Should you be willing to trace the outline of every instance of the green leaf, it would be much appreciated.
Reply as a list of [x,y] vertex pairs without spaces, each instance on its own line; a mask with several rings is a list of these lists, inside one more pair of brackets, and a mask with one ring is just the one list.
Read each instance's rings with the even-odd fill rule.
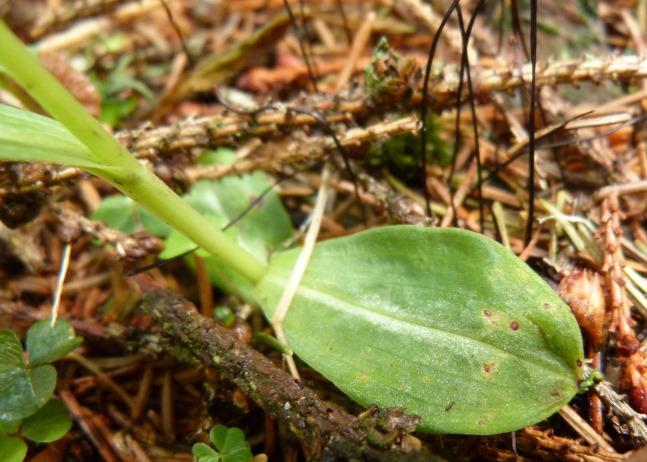
[[0,147],[1,145],[0,158],[5,160],[55,162],[77,165],[85,165],[94,158],[90,151],[64,128],[60,123],[43,116],[2,104],[0,104]]
[[52,398],[41,408],[36,413],[25,419],[21,431],[24,436],[36,442],[51,442],[59,439],[67,433],[72,425],[72,420],[64,403],[56,399]]
[[[289,346],[305,361],[327,377],[351,397],[363,405],[376,404],[382,407],[401,406],[406,412],[422,416],[421,431],[442,433],[491,434],[512,431],[537,422],[551,415],[572,398],[582,377],[583,346],[578,325],[568,307],[531,269],[500,245],[481,235],[457,229],[433,229],[394,225],[318,244],[285,321],[284,325]],[[267,317],[271,317],[300,250],[291,250],[273,257],[268,272],[255,289]]]
[[245,442],[245,437],[244,432],[240,429],[235,427],[233,428],[228,428],[223,425],[215,425],[210,432],[210,439],[221,452],[225,452]]
[[42,320],[32,325],[27,334],[27,349],[31,366],[49,363],[61,358],[78,347],[83,341],[83,339],[75,336],[74,330],[70,324],[63,320],[58,320],[54,328],[50,327],[50,320]]
[[22,344],[14,332],[6,328],[2,328],[0,331],[0,368],[11,367],[26,367],[24,360]]
[[221,453],[223,462],[249,462],[253,459],[249,444],[245,440],[244,432],[238,428],[228,428],[222,425],[215,425],[210,432],[210,439]]
[[227,327],[231,326],[234,322],[236,320],[236,316],[232,309],[226,306],[218,306],[213,308],[213,314],[214,318],[220,321]]
[[224,462],[252,462],[253,458],[253,455],[249,446],[246,442],[245,443],[228,451],[223,457],[222,460]]
[[102,221],[112,229],[120,230],[125,233],[131,233],[135,231],[135,217],[133,213],[135,206],[135,202],[127,196],[117,195],[105,197],[101,202],[99,208],[92,213],[91,220]]
[[56,384],[56,369],[50,365],[43,365],[30,370],[20,367],[0,367],[0,420],[7,421],[23,419],[33,414],[51,398]]
[[84,169],[93,174],[106,178],[121,179],[131,176],[132,172],[128,168],[106,165],[97,161],[92,152],[75,137],[59,122],[37,114],[0,104],[0,160],[31,162],[44,162],[70,165]]
[[[215,181],[202,180],[195,183],[184,199],[204,216],[217,226],[223,227],[235,218],[264,193],[270,184],[266,176],[259,172],[238,177],[230,177]],[[276,193],[270,191],[241,219],[226,232],[238,244],[261,261],[266,262],[269,254],[292,236],[292,228],[289,217]],[[242,275],[209,254],[202,253],[206,270],[212,282],[227,291],[235,293],[248,300],[253,300],[253,285]],[[169,258],[194,248],[195,244],[178,232],[172,232],[166,242],[164,251],[160,254],[160,258]],[[199,160],[204,164],[230,164],[235,158],[235,153],[225,148],[205,153]]]
[[157,236],[164,238],[168,236],[173,230],[173,228],[156,216],[143,207],[139,206],[137,209],[137,213],[142,224],[148,231]]
[[[189,194],[184,197],[191,205],[204,215],[210,214],[222,218],[225,224],[236,217],[263,194],[270,185],[266,176],[259,171],[252,174],[224,178],[218,181],[210,181],[202,180],[193,185]],[[240,220],[233,226],[238,230],[237,243],[263,261],[267,261],[267,257],[272,250],[291,237],[293,232],[289,217],[276,193],[270,191]],[[220,150],[213,153],[211,160],[217,160],[221,164],[231,163],[235,158],[234,154],[225,150]]]
[[[6,329],[0,329],[0,421],[5,422],[19,421],[32,414],[51,397],[56,383],[56,370],[50,366],[29,370],[24,362],[22,345],[14,332]],[[13,424],[3,426],[2,431],[10,432]]]
[[1,421],[0,419],[0,434],[10,434],[16,432],[20,426],[22,422],[22,419],[18,420],[10,421]]
[[121,121],[133,113],[137,106],[137,97],[129,97],[127,98],[103,100],[101,106],[101,111],[100,118],[101,122],[112,127],[115,127],[119,125]]
[[22,462],[26,455],[28,448],[23,440],[13,437],[0,437],[0,453],[4,462]]
[[199,462],[218,462],[221,460],[221,456],[217,453],[209,446],[203,443],[197,443],[193,445],[192,454],[197,457]]
[[91,215],[91,219],[105,222],[108,227],[119,230],[125,233],[131,233],[136,231],[138,218],[144,228],[153,234],[160,237],[166,237],[171,233],[172,228],[147,210],[136,203],[129,196],[115,195],[106,197],[102,200],[98,209]]

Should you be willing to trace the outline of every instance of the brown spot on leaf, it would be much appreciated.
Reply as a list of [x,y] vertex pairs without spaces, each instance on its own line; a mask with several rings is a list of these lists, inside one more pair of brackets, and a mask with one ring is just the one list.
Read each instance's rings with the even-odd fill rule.
[[494,370],[496,366],[496,362],[492,361],[494,362],[484,364],[483,367],[483,371],[487,376],[488,380],[492,380],[494,377]]
[[492,312],[491,311],[486,309],[486,311],[485,309],[483,313],[485,317],[490,317],[492,316]]
[[583,364],[581,360],[577,360],[577,365],[578,367],[582,367]]
[[516,321],[512,321],[509,326],[511,330],[516,331],[518,330],[520,326],[518,322]]
[[477,422],[478,425],[484,425],[485,423],[485,421],[481,419],[480,418]]
[[544,307],[546,310],[550,310],[552,309],[552,305],[549,303],[544,303]]

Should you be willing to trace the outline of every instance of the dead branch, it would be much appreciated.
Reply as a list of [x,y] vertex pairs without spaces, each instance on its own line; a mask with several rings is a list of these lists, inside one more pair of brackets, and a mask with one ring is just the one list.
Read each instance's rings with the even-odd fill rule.
[[[318,398],[315,393],[274,365],[268,358],[246,345],[239,342],[231,332],[214,321],[199,314],[191,303],[168,290],[154,289],[144,295],[141,308],[159,322],[165,334],[188,350],[204,364],[215,366],[221,374],[234,382],[244,393],[275,418],[285,423],[298,438],[312,451],[310,457],[314,460],[362,460],[389,461],[402,460],[408,457],[398,445],[405,433],[414,429],[418,421],[417,417],[404,415],[399,409],[390,409],[386,414],[381,410],[376,423],[357,418]],[[149,283],[138,277],[138,282],[145,288]],[[418,453],[410,456],[425,458],[430,454]]]

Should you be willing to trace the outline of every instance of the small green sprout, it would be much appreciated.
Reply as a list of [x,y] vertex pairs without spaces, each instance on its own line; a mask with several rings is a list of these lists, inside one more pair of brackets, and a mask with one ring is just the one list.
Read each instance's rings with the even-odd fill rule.
[[242,430],[238,428],[228,428],[223,425],[215,425],[210,432],[210,440],[216,448],[216,450],[203,443],[198,443],[193,446],[192,452],[199,462],[251,462],[253,458],[249,443],[245,440],[245,436]]
[[593,386],[605,377],[602,372],[597,369],[593,369],[588,366],[585,366],[584,374],[584,378],[580,384],[579,388],[579,392],[582,393],[586,392]]

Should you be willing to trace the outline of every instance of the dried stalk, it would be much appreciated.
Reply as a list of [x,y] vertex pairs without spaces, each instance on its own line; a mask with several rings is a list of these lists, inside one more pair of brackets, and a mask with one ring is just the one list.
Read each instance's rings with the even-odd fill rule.
[[[353,91],[345,96],[315,95],[270,109],[254,117],[246,115],[214,116],[189,119],[172,126],[125,131],[116,134],[117,139],[130,150],[142,157],[157,156],[193,148],[231,143],[234,135],[238,142],[247,137],[276,135],[296,127],[313,126],[317,124],[315,119],[307,115],[290,113],[289,106],[302,107],[324,114],[329,123],[348,123],[372,116],[414,107],[421,102],[421,94],[419,90],[406,102],[401,97],[406,91],[408,82],[402,80],[399,85],[392,85],[387,93],[380,93],[379,104],[362,89]],[[627,56],[622,55],[601,59],[586,58],[546,63],[537,67],[537,85],[576,84],[585,81],[597,83],[607,80],[618,82],[629,82],[647,76],[647,57]],[[511,66],[495,69],[472,69],[475,100],[488,99],[491,93],[498,91],[510,91],[530,83],[530,66],[525,66],[520,69]],[[432,111],[441,111],[452,107],[455,102],[459,81],[458,69],[453,64],[437,67],[431,79],[429,99]]]
[[[203,178],[213,179],[233,174],[242,174],[257,170],[274,171],[280,170],[282,165],[295,162],[314,161],[335,150],[334,142],[327,136],[313,136],[303,139],[297,139],[275,157],[266,156],[258,159],[243,160],[227,166],[197,167],[188,168],[182,174],[192,180]],[[44,191],[65,181],[72,180],[84,174],[82,170],[69,167],[46,167],[36,170],[31,167],[27,169],[28,174],[23,175],[19,164],[14,164],[14,170],[9,182],[0,185],[0,199],[9,195],[24,194],[35,191]],[[414,116],[410,116],[391,122],[381,122],[366,128],[352,129],[338,136],[340,143],[345,147],[351,148],[370,144],[399,134],[416,132],[419,126]],[[208,142],[204,137],[205,126],[195,126],[179,128],[183,134],[175,142],[163,141],[156,137],[154,141],[174,150],[188,150],[192,148],[207,148],[225,144],[224,140]],[[153,157],[160,145],[155,148],[151,147],[134,152],[138,158]],[[298,115],[300,119],[312,119],[311,117]],[[228,129],[230,135],[235,132]],[[123,143],[125,139],[117,137]]]
[[636,412],[626,401],[625,397],[618,395],[608,382],[603,380],[593,385],[593,390],[620,421],[613,424],[620,428],[617,430],[627,429],[633,443],[637,447],[643,446],[647,444],[647,426],[643,421],[643,416]]
[[[399,85],[392,86],[387,93],[380,94],[379,103],[361,89],[349,92],[345,96],[315,95],[301,98],[286,105],[277,105],[254,116],[237,114],[190,118],[169,126],[156,127],[144,126],[138,129],[116,133],[116,138],[138,157],[154,160],[176,153],[188,153],[197,148],[211,148],[224,145],[238,145],[250,137],[277,138],[298,129],[314,126],[318,123],[312,116],[290,112],[287,106],[304,107],[322,114],[330,124],[348,127],[363,122],[372,117],[390,112],[412,110],[421,100],[420,91],[415,92],[407,101],[401,98],[407,90],[407,83],[404,79]],[[537,85],[576,84],[583,81],[598,82],[610,79],[617,82],[628,82],[647,76],[647,57],[627,56],[612,56],[606,59],[596,59],[586,58],[546,63],[537,67]],[[530,80],[529,67],[517,68],[508,66],[497,69],[473,70],[474,93],[477,100],[487,99],[494,91],[508,91],[526,85]],[[455,101],[459,78],[456,66],[446,65],[435,69],[429,99],[433,111],[439,111],[449,108]],[[0,198],[12,193],[22,193],[55,185],[63,179],[72,179],[82,173],[76,169],[50,169],[39,178],[22,179],[18,176],[12,185],[0,185]],[[383,128],[381,123],[366,129],[365,142],[371,142],[370,130],[381,131],[381,137],[403,133],[403,130],[416,131],[417,125]],[[251,163],[230,168],[237,173],[246,172],[278,161],[283,162],[289,159],[263,160],[258,166]],[[353,143],[356,138],[345,139],[345,143]]]
[[622,253],[620,241],[622,234],[620,219],[620,213],[617,195],[613,194],[606,199],[601,204],[600,234],[604,244],[602,273],[605,277],[608,295],[608,304],[611,314],[611,325],[608,332],[616,332],[617,338],[617,356],[620,360],[623,371],[622,385],[627,391],[632,405],[639,413],[647,414],[647,379],[639,342],[634,331],[629,302],[625,289],[626,281],[623,269],[625,263]]
[[541,460],[560,460],[578,462],[607,462],[625,459],[625,455],[603,451],[595,447],[588,446],[572,440],[554,435],[552,430],[547,430],[543,431],[533,427],[526,427],[517,435],[517,446],[521,449],[527,450],[532,453],[537,454],[541,457]]

